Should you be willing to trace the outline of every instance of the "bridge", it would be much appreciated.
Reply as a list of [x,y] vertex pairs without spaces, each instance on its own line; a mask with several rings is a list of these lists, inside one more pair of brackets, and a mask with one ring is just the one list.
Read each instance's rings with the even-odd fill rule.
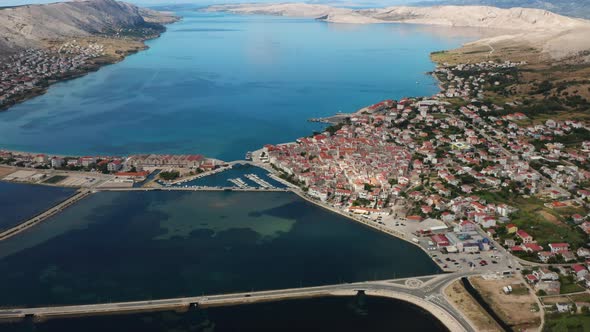
[[144,311],[179,310],[197,307],[222,306],[324,296],[348,296],[355,295],[359,292],[363,292],[367,295],[385,297],[401,300],[418,306],[431,313],[438,319],[451,331],[475,331],[474,327],[447,300],[443,292],[448,284],[462,277],[479,274],[475,272],[462,272],[464,273],[442,274],[410,278],[350,283],[311,287],[215,295],[175,298],[155,300],[79,305],[26,308],[10,308],[0,309],[0,319],[16,319],[28,317],[39,319],[45,319],[74,316],[109,314]]

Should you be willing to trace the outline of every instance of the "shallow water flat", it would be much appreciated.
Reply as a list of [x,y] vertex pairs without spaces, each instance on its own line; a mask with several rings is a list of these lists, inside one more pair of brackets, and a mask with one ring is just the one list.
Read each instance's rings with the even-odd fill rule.
[[182,192],[164,192],[97,193],[21,235],[0,243],[0,305],[34,305],[84,303],[147,299],[268,289],[275,289],[430,274],[440,271],[425,253],[407,242],[393,238],[318,207],[291,193]]

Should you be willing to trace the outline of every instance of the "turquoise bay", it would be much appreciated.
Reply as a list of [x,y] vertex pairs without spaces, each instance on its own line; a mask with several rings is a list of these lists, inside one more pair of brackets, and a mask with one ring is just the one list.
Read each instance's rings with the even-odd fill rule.
[[45,94],[0,113],[0,148],[61,154],[125,154],[146,152],[157,153],[198,153],[227,160],[241,159],[246,151],[258,148],[264,144],[291,141],[320,127],[306,122],[307,118],[330,115],[339,111],[349,112],[383,99],[434,94],[438,88],[432,78],[424,73],[434,68],[427,55],[432,51],[452,48],[475,37],[472,32],[398,24],[366,25],[331,24],[305,19],[182,12],[183,20],[168,27],[168,31],[159,38],[148,42],[150,49],[128,57],[123,62],[103,68],[82,78],[56,84]]

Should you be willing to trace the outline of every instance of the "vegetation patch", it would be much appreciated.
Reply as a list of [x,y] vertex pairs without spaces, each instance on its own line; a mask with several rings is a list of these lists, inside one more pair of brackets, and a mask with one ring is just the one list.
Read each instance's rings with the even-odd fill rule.
[[66,179],[67,177],[68,176],[59,175],[55,175],[45,180],[44,183],[49,184],[56,184]]

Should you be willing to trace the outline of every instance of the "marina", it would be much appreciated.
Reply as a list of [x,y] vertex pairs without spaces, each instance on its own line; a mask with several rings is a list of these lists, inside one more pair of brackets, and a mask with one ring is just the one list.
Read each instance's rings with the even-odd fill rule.
[[178,181],[173,185],[189,188],[200,188],[204,187],[217,188],[257,189],[286,189],[286,186],[282,183],[284,180],[278,179],[266,170],[251,164],[243,164],[237,163],[227,167],[223,167],[211,172],[201,174]]

